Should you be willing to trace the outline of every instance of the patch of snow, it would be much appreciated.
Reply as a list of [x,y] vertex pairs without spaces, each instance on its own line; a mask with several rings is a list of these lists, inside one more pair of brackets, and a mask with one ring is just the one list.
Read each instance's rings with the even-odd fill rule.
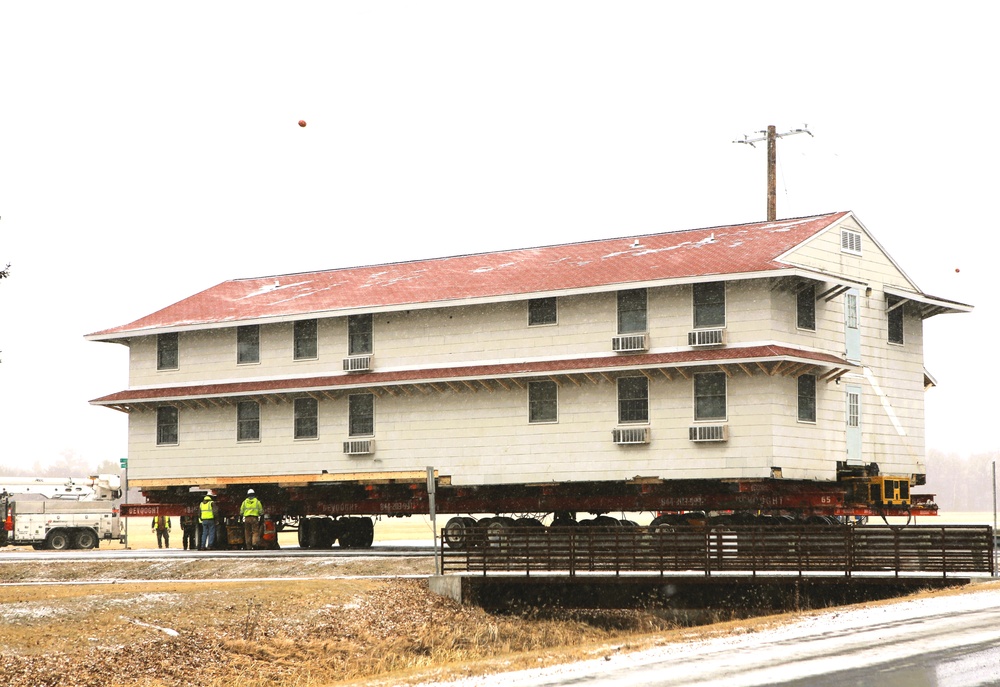
[[282,290],[299,286],[311,283],[311,280],[281,284],[277,279],[272,283],[263,285],[255,291],[240,297],[236,300],[242,300],[259,296],[279,290]]

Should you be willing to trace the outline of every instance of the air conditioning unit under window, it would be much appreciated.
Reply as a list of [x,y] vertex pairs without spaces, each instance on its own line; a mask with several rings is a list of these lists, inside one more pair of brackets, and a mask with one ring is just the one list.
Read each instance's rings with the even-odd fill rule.
[[343,359],[343,368],[345,372],[366,372],[372,369],[372,355],[363,355],[359,356],[351,356]]
[[360,440],[352,440],[344,441],[344,454],[349,455],[366,455],[374,453],[375,445],[374,439],[362,439]]
[[728,425],[698,425],[689,427],[689,440],[693,442],[724,442],[728,440]]
[[648,350],[647,333],[637,333],[635,334],[627,334],[615,336],[612,341],[613,352],[635,352]]
[[702,330],[697,330],[689,332],[688,337],[688,345],[693,347],[706,346],[716,346],[725,345],[725,329],[706,329]]
[[628,428],[617,428],[613,429],[613,442],[619,445],[642,444],[648,444],[650,440],[650,433],[648,427],[632,427]]

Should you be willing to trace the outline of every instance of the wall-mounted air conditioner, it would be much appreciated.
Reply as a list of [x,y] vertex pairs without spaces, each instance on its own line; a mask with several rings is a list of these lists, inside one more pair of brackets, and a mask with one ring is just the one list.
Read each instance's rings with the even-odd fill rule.
[[728,425],[698,425],[689,427],[689,439],[693,442],[724,442],[728,440]]
[[360,440],[349,440],[343,442],[344,454],[349,455],[366,455],[374,453],[375,445],[374,439],[362,439]]
[[372,369],[372,355],[361,355],[359,356],[351,356],[343,359],[343,368],[345,372],[366,372]]
[[648,427],[630,427],[628,428],[617,428],[613,429],[613,443],[620,445],[648,444],[650,440],[650,432]]
[[626,334],[613,337],[612,346],[614,352],[639,352],[648,350],[648,335],[645,333],[637,333],[635,334]]
[[706,329],[702,330],[697,330],[689,332],[688,337],[688,345],[693,347],[712,346],[718,346],[725,345],[725,329]]

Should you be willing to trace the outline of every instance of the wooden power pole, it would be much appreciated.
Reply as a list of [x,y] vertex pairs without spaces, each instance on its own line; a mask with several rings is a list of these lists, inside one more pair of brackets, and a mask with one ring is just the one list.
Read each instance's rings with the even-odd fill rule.
[[756,148],[755,143],[766,141],[767,145],[767,221],[776,221],[776,143],[778,138],[801,133],[806,133],[813,137],[806,124],[801,128],[778,134],[774,125],[769,125],[766,130],[755,132],[763,136],[752,139],[745,135],[743,140],[733,141],[737,143],[744,143]]

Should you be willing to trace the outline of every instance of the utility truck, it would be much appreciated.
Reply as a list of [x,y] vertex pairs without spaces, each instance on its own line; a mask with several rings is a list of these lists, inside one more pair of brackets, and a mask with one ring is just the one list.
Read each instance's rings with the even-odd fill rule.
[[[0,534],[0,547],[11,545],[30,545],[36,549],[51,549],[55,550],[96,548],[101,540],[109,541],[120,539],[119,513],[113,501],[121,496],[120,478],[116,475],[100,475],[84,478],[31,478],[9,477],[0,479],[0,514],[3,524]],[[27,498],[13,499],[15,495],[44,497],[40,499]]]

